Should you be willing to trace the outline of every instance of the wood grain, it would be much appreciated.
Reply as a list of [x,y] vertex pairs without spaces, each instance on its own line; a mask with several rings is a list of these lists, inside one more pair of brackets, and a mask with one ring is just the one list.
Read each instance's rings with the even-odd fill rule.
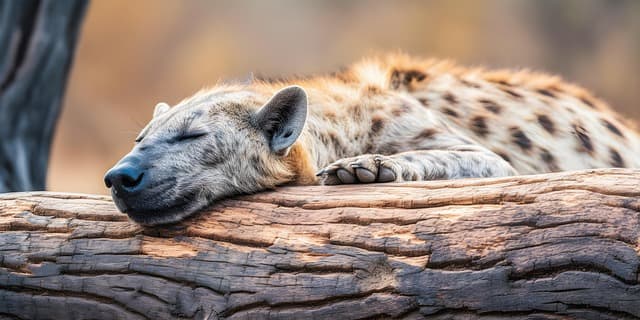
[[117,211],[108,197],[51,193],[17,193],[0,195],[0,318],[15,319],[268,319],[376,319],[380,318],[489,319],[523,318],[540,319],[640,319],[640,287],[638,283],[640,222],[640,170],[607,169],[509,178],[347,186],[284,187],[275,191],[228,199],[179,224],[155,228],[142,228]]

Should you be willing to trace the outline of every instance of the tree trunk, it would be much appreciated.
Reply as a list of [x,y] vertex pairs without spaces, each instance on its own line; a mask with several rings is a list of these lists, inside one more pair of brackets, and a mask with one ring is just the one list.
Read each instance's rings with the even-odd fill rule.
[[32,190],[41,190],[45,188],[46,173],[50,147],[55,125],[59,112],[77,37],[83,15],[87,4],[87,0],[0,0],[0,192]]
[[180,224],[153,228],[142,228],[117,211],[108,197],[49,193],[23,193],[0,195],[0,318],[21,319],[168,319],[172,318],[203,319],[363,319],[392,318],[413,319],[430,316],[436,319],[576,318],[619,319],[640,318],[640,287],[638,283],[640,223],[640,170],[605,169],[580,172],[488,179],[348,186],[285,187],[274,191],[222,201]]

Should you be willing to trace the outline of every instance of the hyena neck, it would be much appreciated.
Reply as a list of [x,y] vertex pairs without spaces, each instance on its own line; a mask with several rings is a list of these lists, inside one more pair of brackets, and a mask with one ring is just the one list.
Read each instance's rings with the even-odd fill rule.
[[287,164],[292,173],[293,178],[291,183],[298,185],[305,185],[316,184],[318,180],[315,174],[317,168],[311,156],[308,146],[302,141],[297,141],[291,148],[285,158]]
[[[367,106],[388,104],[395,105],[396,100],[382,99],[376,99],[378,95],[369,94],[365,97],[339,92],[321,93],[314,90],[307,92],[311,102],[308,106],[308,112],[305,127],[297,141],[291,148],[284,160],[289,171],[287,175],[293,177],[287,181],[292,184],[302,185],[317,184],[319,180],[315,175],[318,170],[339,159],[374,152],[375,145],[370,131],[358,122],[371,122],[367,113]],[[336,105],[335,96],[343,96],[340,104]],[[344,109],[345,105],[354,107]],[[351,88],[355,92],[359,89]]]
[[345,118],[354,118],[350,111],[338,108],[330,103],[323,103],[323,96],[314,96],[316,102],[309,105],[309,111],[305,127],[297,142],[293,145],[286,157],[286,162],[292,174],[291,183],[303,185],[315,184],[319,181],[315,174],[320,169],[339,159],[372,152],[373,146],[370,133],[366,130],[357,128],[357,119],[350,119],[351,125],[344,125]]

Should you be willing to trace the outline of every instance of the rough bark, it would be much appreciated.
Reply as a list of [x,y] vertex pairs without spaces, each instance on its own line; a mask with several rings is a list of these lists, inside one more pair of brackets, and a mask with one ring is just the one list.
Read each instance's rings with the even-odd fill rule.
[[0,0],[0,192],[34,190],[44,190],[51,141],[58,116],[79,29],[87,3],[85,0]]
[[49,193],[21,193],[0,195],[0,318],[21,319],[60,319],[81,318],[104,319],[194,319],[340,319],[403,318],[466,319],[545,318],[629,319],[640,317],[640,287],[638,283],[640,222],[640,171],[609,169],[579,172],[505,178],[395,184],[320,187],[286,187],[273,191],[226,200],[177,225],[145,229],[130,221],[117,211],[108,197]]

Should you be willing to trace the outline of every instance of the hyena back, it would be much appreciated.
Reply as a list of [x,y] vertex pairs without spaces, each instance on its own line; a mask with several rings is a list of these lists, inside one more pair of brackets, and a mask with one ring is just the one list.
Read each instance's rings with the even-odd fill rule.
[[141,132],[132,151],[107,173],[105,180],[119,209],[136,221],[147,225],[175,222],[223,197],[268,189],[283,184],[340,184],[490,177],[603,167],[638,167],[640,163],[639,135],[604,103],[583,89],[552,76],[524,71],[517,72],[462,68],[443,61],[413,59],[399,54],[385,58],[365,60],[335,75],[285,81],[255,81],[246,85],[221,85],[202,91],[171,108],[163,102],[157,106],[152,120]]

